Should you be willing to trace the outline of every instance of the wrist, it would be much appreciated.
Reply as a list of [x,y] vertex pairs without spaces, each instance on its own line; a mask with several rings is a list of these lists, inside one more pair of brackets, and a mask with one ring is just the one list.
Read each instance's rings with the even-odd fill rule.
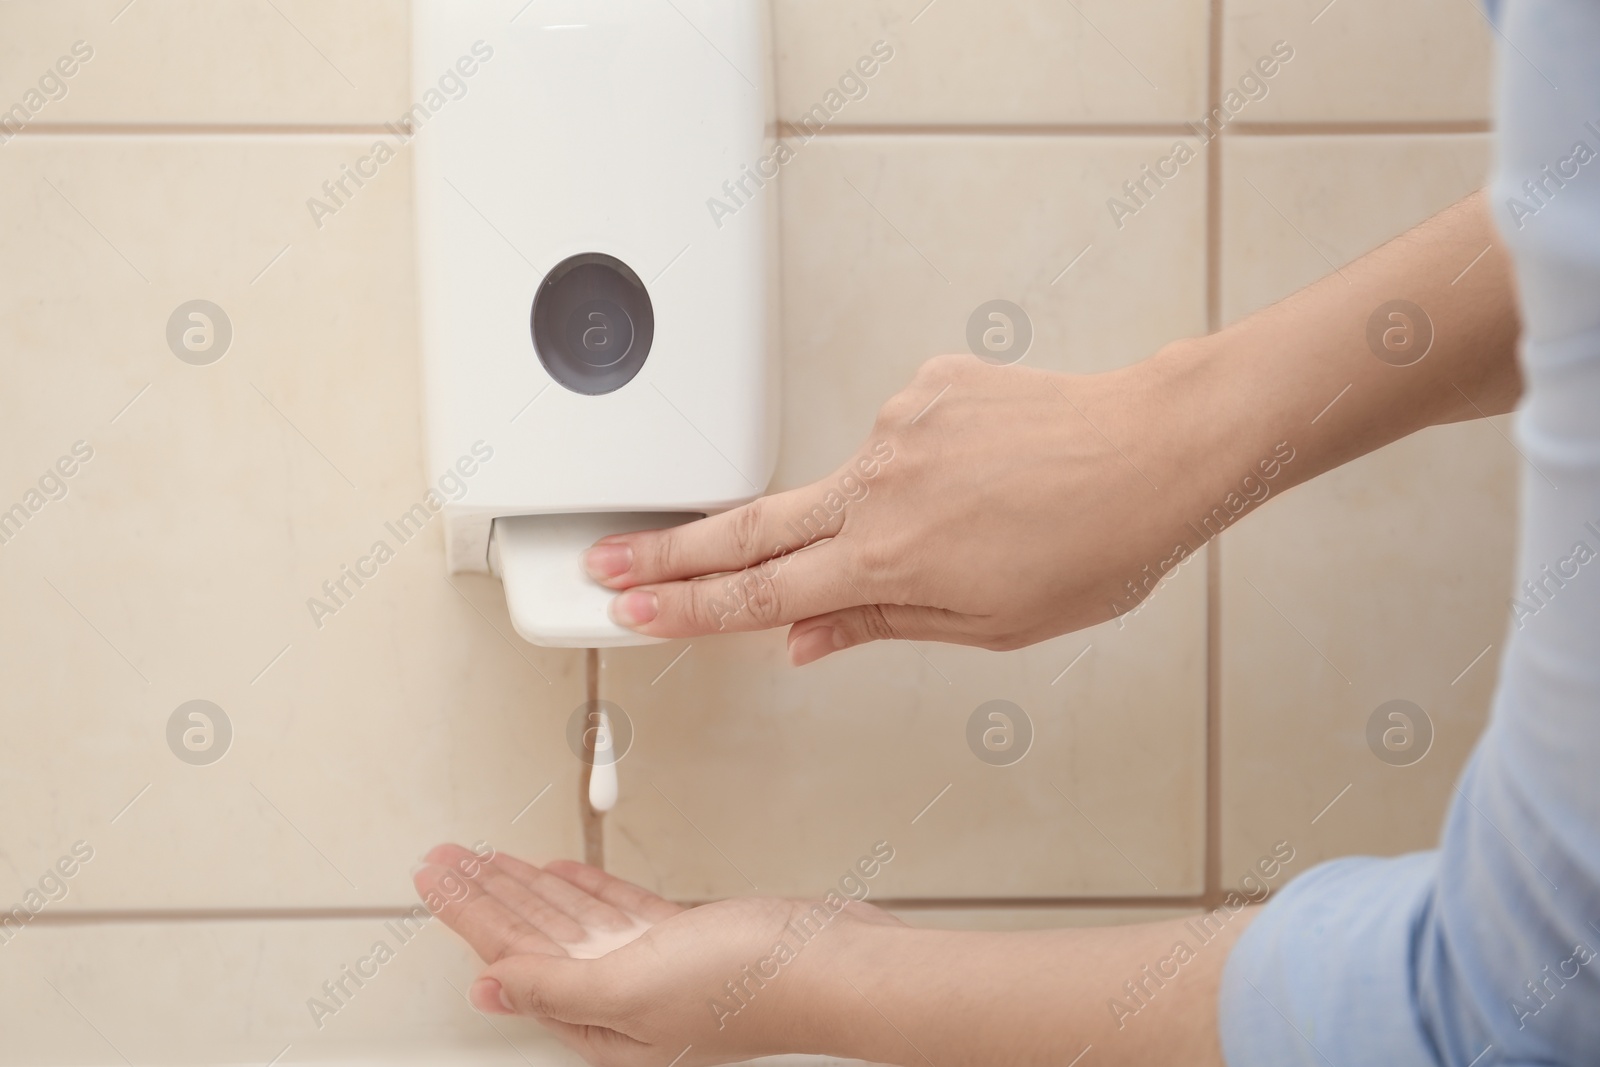
[[1103,592],[1117,617],[1135,610],[1177,570],[1250,510],[1301,479],[1299,468],[1307,467],[1295,443],[1283,437],[1282,400],[1271,396],[1272,378],[1249,367],[1251,352],[1213,336],[1173,342],[1138,364],[1078,381],[1084,414],[1148,484],[1147,504],[1138,512]]
[[815,969],[805,999],[803,1031],[796,1035],[804,1046],[796,1051],[884,1064],[901,1063],[905,1045],[891,1040],[896,1033],[885,1025],[880,1010],[894,1017],[896,1005],[916,996],[912,987],[919,970],[914,963],[917,942],[928,933],[896,922],[868,921],[853,918],[834,929],[839,936],[826,966]]
[[1162,474],[1187,502],[1192,509],[1225,492],[1280,440],[1271,398],[1263,391],[1266,375],[1250,373],[1246,354],[1224,342],[1221,334],[1175,341],[1126,369],[1135,387],[1149,396],[1148,417],[1165,423],[1166,455],[1157,458],[1163,465]]
[[1129,425],[1127,432],[1152,442],[1147,471],[1167,509],[1163,526],[1196,550],[1218,534],[1222,527],[1277,493],[1303,480],[1305,440],[1296,441],[1286,427],[1282,396],[1274,396],[1273,376],[1252,365],[1253,354],[1223,333],[1169,343],[1147,359],[1113,374],[1126,376],[1112,388],[1141,399],[1128,407],[1144,425]]

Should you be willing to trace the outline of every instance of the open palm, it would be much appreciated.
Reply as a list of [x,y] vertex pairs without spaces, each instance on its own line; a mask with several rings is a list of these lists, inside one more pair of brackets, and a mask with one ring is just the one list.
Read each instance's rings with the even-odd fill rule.
[[[847,940],[830,928],[838,923],[899,922],[874,908],[854,903],[823,922],[816,917],[821,906],[771,898],[740,898],[687,909],[590,866],[564,860],[538,867],[502,854],[487,860],[457,845],[440,845],[413,875],[419,894],[438,904],[438,917],[465,939],[489,967],[470,992],[480,1011],[534,1015],[590,1063],[623,1067],[721,1063],[792,1050],[794,1019],[804,1017],[820,971],[825,971]],[[772,954],[780,941],[792,947],[780,966]],[[817,931],[804,941],[796,930]]]

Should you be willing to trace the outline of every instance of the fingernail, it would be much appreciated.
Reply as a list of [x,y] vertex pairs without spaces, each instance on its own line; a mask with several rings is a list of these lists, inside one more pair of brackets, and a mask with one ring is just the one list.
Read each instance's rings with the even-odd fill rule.
[[471,990],[471,998],[474,1005],[482,1012],[489,1014],[514,1014],[515,1010],[503,988],[497,980],[485,976],[476,981]]
[[583,560],[585,568],[591,578],[603,582],[625,573],[631,565],[633,557],[631,545],[601,543],[589,549],[585,554]]
[[658,613],[658,599],[655,593],[642,591],[633,591],[618,596],[612,602],[611,614],[613,618],[618,624],[632,628],[647,624],[654,620]]
[[795,666],[801,666],[819,659],[844,647],[843,634],[834,627],[819,626],[800,635],[789,645],[790,662]]

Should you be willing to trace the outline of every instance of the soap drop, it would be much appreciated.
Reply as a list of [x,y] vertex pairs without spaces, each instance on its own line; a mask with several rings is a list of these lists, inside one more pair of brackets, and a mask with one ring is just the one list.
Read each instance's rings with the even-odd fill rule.
[[589,806],[596,812],[609,812],[615,806],[618,796],[618,780],[615,759],[615,751],[609,716],[601,709],[594,750],[594,756],[588,790]]

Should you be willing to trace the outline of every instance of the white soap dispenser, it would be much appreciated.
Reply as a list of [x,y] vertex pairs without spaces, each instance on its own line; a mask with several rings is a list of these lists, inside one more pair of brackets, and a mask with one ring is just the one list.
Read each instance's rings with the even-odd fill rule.
[[[512,624],[529,642],[558,647],[600,647],[648,642],[607,618],[610,594],[581,573],[580,553],[604,534],[669,525],[739,505],[762,493],[774,468],[777,443],[775,192],[755,174],[774,146],[769,13],[763,0],[412,0],[414,106],[408,114],[413,149],[428,466],[435,480],[477,443],[493,457],[477,464],[463,499],[442,504],[449,571],[492,571],[504,580]],[[734,209],[725,188],[730,181],[745,191]]]

